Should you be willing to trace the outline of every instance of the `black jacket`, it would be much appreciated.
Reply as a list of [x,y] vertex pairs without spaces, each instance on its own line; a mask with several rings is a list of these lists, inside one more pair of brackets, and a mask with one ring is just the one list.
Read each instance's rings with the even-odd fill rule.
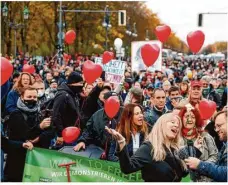
[[[114,154],[116,154],[117,146],[118,145],[114,139],[111,143],[108,155],[108,160],[111,161],[115,161],[115,162],[119,161],[118,157]],[[129,143],[127,145],[128,152],[130,157],[134,154],[133,149],[133,140],[131,135]],[[144,134],[142,133],[140,133],[140,147],[141,145],[144,141]]]
[[130,159],[126,145],[118,154],[120,162],[121,171],[126,174],[132,173],[141,170],[143,180],[147,182],[180,182],[182,178],[183,177],[187,175],[186,171],[183,168],[180,162],[180,159],[175,155],[172,154],[175,152],[170,153],[167,149],[167,155],[164,161],[161,161],[157,162],[152,159],[151,151],[152,149],[152,145],[148,142],[144,142],[132,157]]
[[210,89],[210,91],[208,95],[207,94],[207,99],[215,102],[217,106],[218,109],[221,104],[221,99],[219,95],[215,90],[216,89]]
[[[100,147],[108,152],[109,146],[111,142],[110,134],[108,134],[105,130],[105,126],[107,126],[110,128],[115,129],[120,119],[120,118],[123,108],[121,107],[117,115],[111,120],[111,124],[110,125],[110,121],[104,110],[105,109],[102,109],[93,114],[93,115],[89,120],[87,123],[86,128],[83,132],[81,137],[79,138],[77,142],[83,142],[87,145],[93,144]],[[106,148],[106,144],[108,145]]]
[[84,101],[84,106],[82,108],[83,118],[83,122],[85,126],[87,122],[95,112],[103,108],[103,104],[97,100],[99,100],[99,95],[102,89],[98,86],[96,86],[91,92],[88,96]]
[[[39,142],[35,144],[33,145],[37,147],[47,148],[50,146],[51,140],[54,136],[52,131],[51,128],[45,129],[46,130],[41,130],[39,125],[41,121],[40,119],[39,121],[39,113],[29,113],[16,110],[10,114],[10,117],[7,123],[9,128],[9,139],[12,140],[19,142],[24,142],[27,140],[32,140],[38,137],[39,137]],[[22,181],[24,165],[25,161],[26,154],[26,150],[24,150],[19,147],[20,148],[15,148],[13,151],[9,149],[8,153],[5,170],[6,178],[7,181],[14,182],[14,181],[18,182]],[[27,118],[26,119],[24,115],[22,114],[26,114]]]
[[79,118],[79,105],[78,98],[65,83],[63,83],[58,87],[58,91],[55,97],[53,106],[52,123],[56,130],[58,137],[62,137],[62,132],[64,128],[71,126],[75,126],[76,122]]

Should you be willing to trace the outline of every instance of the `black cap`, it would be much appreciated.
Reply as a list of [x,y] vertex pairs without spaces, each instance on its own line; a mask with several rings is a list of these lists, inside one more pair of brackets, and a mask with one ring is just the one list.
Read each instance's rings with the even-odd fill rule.
[[50,84],[55,83],[56,83],[58,82],[54,79],[52,79],[50,83]]
[[104,99],[106,100],[112,96],[117,96],[119,95],[115,92],[111,91],[104,94]]
[[71,72],[68,78],[67,83],[67,84],[71,84],[81,82],[83,81],[83,79],[80,74],[76,72],[72,72],[72,74]]

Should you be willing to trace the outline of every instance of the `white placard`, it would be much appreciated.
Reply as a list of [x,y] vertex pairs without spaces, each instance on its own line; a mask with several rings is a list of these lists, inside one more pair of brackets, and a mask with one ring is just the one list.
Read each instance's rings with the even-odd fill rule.
[[[154,41],[140,41],[132,42],[131,45],[131,50],[132,58],[131,56],[132,68],[132,72],[137,71],[135,72],[139,72],[141,70],[147,70],[147,67],[149,71],[153,71],[157,70],[161,71],[162,63],[162,44],[161,42],[157,40],[152,40]],[[157,44],[160,49],[160,52],[158,58],[154,64],[148,68],[144,63],[141,56],[141,47],[146,44]]]

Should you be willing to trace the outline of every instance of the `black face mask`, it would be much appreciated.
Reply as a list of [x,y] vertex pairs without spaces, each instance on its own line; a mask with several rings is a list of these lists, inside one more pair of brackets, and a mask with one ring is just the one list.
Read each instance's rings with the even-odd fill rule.
[[83,88],[83,86],[69,86],[70,89],[76,94],[78,94],[82,92]]
[[24,104],[30,109],[34,108],[37,104],[37,101],[33,100],[24,100]]

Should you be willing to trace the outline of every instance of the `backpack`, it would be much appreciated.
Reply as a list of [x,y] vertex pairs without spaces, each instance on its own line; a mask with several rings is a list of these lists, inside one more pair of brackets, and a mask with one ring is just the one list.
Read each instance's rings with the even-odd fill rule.
[[45,101],[40,108],[41,111],[41,115],[43,119],[51,117],[53,110],[54,101],[56,96],[57,96],[58,92],[57,92],[54,97],[49,99],[50,100]]

